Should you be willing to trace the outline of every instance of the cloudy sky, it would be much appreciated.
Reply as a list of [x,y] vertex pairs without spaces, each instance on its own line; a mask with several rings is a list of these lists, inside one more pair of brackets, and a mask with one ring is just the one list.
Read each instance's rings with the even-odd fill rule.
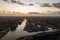
[[36,2],[43,3],[60,3],[60,0],[20,0],[23,2],[27,3],[31,3],[32,1],[32,3]]
[[31,12],[44,12],[48,10],[56,11],[60,10],[59,8],[51,7],[43,7],[43,9],[40,5],[40,3],[51,3],[49,4],[54,3],[60,3],[60,0],[0,0],[0,10],[4,10],[15,11],[26,13]]

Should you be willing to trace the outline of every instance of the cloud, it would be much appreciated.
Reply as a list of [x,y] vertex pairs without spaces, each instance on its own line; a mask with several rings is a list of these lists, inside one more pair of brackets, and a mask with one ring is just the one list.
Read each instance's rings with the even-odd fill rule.
[[7,0],[2,0],[5,2],[9,3],[9,1]]
[[[19,1],[13,0],[10,1],[13,3],[20,4],[21,2],[18,0]],[[22,5],[23,5],[24,4],[22,4]]]
[[12,3],[16,3],[16,1],[15,0],[11,0]]
[[34,6],[34,4],[29,4],[29,6]]
[[50,3],[52,4],[48,3],[35,3],[37,4],[41,7],[51,7],[56,9],[60,9],[60,3]]
[[41,6],[42,7],[51,7],[53,6],[48,3],[35,3]]
[[21,4],[19,5],[24,5],[24,3],[23,3],[18,0],[19,1],[11,0],[12,3]]
[[20,5],[24,5],[24,3],[23,3],[18,0],[17,1],[15,0],[2,0],[5,2],[14,4],[12,3],[15,3]]
[[30,4],[32,3],[28,4],[22,3],[21,1],[17,0],[18,1],[14,0],[2,0],[5,2],[14,4],[13,3],[20,5],[30,6],[34,6],[34,4]]
[[60,3],[53,3],[52,5],[55,7],[60,8]]
[[41,7],[51,7],[53,6],[49,5],[49,3],[44,3],[41,5],[40,3]]
[[53,12],[46,15],[47,16],[60,16],[60,11],[55,11],[57,12]]

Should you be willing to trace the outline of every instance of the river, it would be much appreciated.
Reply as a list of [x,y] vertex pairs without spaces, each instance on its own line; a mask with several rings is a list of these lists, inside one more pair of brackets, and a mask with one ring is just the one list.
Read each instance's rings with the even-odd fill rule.
[[34,35],[38,33],[41,33],[39,32],[34,32],[30,33],[26,31],[22,30],[25,28],[27,21],[27,19],[23,19],[25,20],[20,24],[22,25],[18,24],[18,26],[15,31],[10,31],[0,40],[15,40],[21,37],[25,36]]

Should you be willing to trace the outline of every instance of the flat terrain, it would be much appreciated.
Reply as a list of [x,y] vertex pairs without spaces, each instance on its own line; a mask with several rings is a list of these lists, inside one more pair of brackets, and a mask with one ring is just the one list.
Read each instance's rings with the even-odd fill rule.
[[60,17],[47,16],[43,16],[37,17],[39,16],[35,17],[37,16],[30,16],[32,17],[27,16],[21,17],[23,16],[0,16],[0,39],[8,33],[8,31],[14,31],[19,23],[20,25],[21,23],[24,19],[27,19],[27,23],[25,29],[24,27],[24,31],[31,32],[35,32],[48,30],[48,28],[56,29],[60,29]]

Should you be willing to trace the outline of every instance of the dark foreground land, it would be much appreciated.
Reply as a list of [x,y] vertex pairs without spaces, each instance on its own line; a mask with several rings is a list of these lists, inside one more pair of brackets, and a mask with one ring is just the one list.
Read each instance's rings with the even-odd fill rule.
[[58,31],[57,31],[50,33],[49,32],[43,33],[39,33],[35,35],[27,36],[22,37],[16,40],[60,40],[60,30]]
[[[31,33],[32,32],[36,32],[43,31],[43,33],[39,33],[35,35],[27,36],[25,36],[21,38],[17,39],[18,40],[60,40],[60,17],[29,17],[31,18],[27,18],[27,22],[26,26],[24,30]],[[51,30],[58,29],[56,31],[50,32],[44,32],[50,29],[48,28],[51,28]]]
[[29,33],[33,32],[46,31],[50,29],[48,28],[54,29],[58,29],[56,31],[52,32],[46,32],[40,33],[35,35],[27,36],[17,39],[18,40],[60,40],[60,29],[59,31],[60,27],[60,17],[45,17],[47,16],[43,17],[45,16],[41,17],[27,17],[13,16],[8,17],[10,16],[0,16],[0,39],[6,35],[8,31],[14,31],[19,23],[20,25],[21,23],[24,19],[27,19],[27,22],[25,27],[24,30],[25,31],[29,32]]

